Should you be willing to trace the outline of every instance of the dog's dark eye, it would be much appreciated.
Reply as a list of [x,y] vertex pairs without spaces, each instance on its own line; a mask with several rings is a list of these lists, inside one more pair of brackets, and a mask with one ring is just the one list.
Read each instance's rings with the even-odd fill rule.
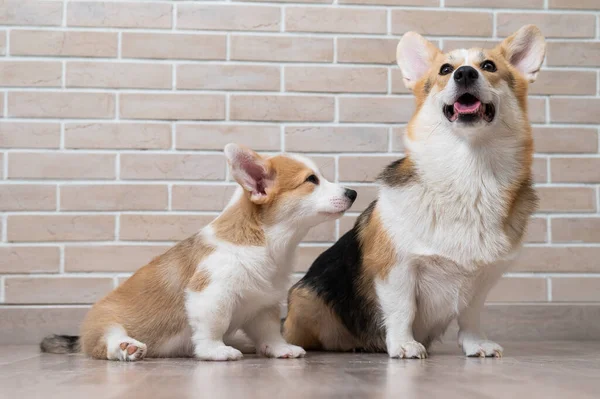
[[481,67],[484,71],[491,72],[496,72],[497,70],[495,63],[489,60],[485,60],[481,65]]
[[307,177],[306,182],[309,182],[314,184],[317,185],[319,184],[319,180],[317,176],[313,174]]
[[443,64],[440,70],[439,74],[442,75],[446,75],[452,73],[453,69],[454,69],[452,65],[448,64]]

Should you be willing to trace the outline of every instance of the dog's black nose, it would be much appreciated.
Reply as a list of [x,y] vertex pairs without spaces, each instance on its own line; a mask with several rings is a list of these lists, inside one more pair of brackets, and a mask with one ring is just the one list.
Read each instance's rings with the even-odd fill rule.
[[478,73],[476,69],[470,66],[460,66],[454,73],[454,79],[458,85],[463,85],[466,87],[468,87],[474,83],[478,78]]
[[353,202],[354,202],[357,197],[357,192],[354,190],[349,189],[345,189],[345,191],[344,195],[348,198]]

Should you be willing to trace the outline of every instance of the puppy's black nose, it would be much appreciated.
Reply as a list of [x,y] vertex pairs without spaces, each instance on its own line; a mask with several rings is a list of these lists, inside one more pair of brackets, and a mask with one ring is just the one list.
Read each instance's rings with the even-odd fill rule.
[[478,78],[478,73],[476,69],[470,66],[460,66],[454,73],[454,79],[458,85],[462,85],[468,87],[474,83]]
[[353,202],[354,202],[357,197],[357,192],[354,190],[349,189],[345,189],[345,191],[344,195],[348,198]]

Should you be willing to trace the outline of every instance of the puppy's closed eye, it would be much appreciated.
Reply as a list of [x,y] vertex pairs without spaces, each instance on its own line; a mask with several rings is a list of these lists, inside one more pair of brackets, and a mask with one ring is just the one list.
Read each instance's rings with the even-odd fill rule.
[[319,184],[319,180],[317,176],[313,174],[313,175],[308,176],[305,182],[309,182],[313,184],[317,185]]

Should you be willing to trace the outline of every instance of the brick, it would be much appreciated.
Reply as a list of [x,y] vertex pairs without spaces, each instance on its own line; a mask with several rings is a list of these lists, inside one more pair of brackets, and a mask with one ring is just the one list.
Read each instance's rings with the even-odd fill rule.
[[214,64],[206,65],[191,64],[177,66],[177,89],[225,90],[257,90],[280,91],[280,69],[278,66],[244,65]]
[[374,33],[385,34],[387,31],[386,11],[381,9],[355,8],[334,8],[312,7],[291,7],[286,9],[285,18],[285,30],[289,32],[322,32],[345,33]]
[[333,39],[329,38],[295,37],[259,36],[254,36],[232,35],[230,39],[231,41],[231,60],[261,61],[300,62],[332,62],[334,52],[333,43]]
[[529,223],[527,229],[524,239],[525,242],[532,243],[540,243],[547,242],[547,223],[545,218],[531,218]]
[[525,1],[521,0],[445,0],[445,7],[452,7],[495,8],[521,8],[542,9],[544,6],[544,0],[529,0]]
[[442,36],[446,35],[453,36],[492,36],[492,14],[488,12],[471,12],[445,11],[429,10],[425,11],[419,10],[392,10],[392,34],[402,34],[409,31],[417,31],[421,34],[426,35]]
[[544,183],[548,181],[547,167],[547,163],[546,159],[542,158],[534,158],[532,165],[532,171],[533,181],[536,183]]
[[97,154],[75,153],[11,153],[9,157],[9,166],[8,177],[11,179],[19,178],[30,179],[111,179],[115,178],[115,155],[111,154]]
[[[277,3],[327,3],[331,4],[333,0],[271,0],[268,2]],[[264,2],[264,0],[243,0],[241,1],[248,2]]]
[[596,73],[592,71],[548,70],[543,70],[540,73],[536,82],[530,85],[529,94],[540,94],[587,95],[596,95]]
[[[4,157],[5,155],[2,153],[0,153],[0,175],[4,176]],[[6,155],[7,158],[9,156],[7,155]]]
[[62,25],[62,6],[61,2],[53,1],[25,0],[17,1],[3,1],[0,5],[0,25],[22,25],[53,26]]
[[155,257],[167,251],[170,246],[166,245],[87,245],[67,245],[65,248],[65,272],[132,272],[148,263]]
[[222,150],[226,144],[233,142],[250,147],[257,151],[277,151],[281,149],[280,136],[280,128],[276,125],[237,125],[193,124],[176,124],[176,145],[178,149]]
[[313,96],[273,95],[232,95],[230,98],[230,118],[234,120],[267,121],[333,121],[334,115],[334,99],[331,97]]
[[391,123],[406,122],[412,117],[415,107],[413,98],[383,97],[374,97],[363,96],[359,97],[339,97],[339,114],[340,122],[361,122],[384,123]]
[[353,38],[339,37],[337,40],[337,59],[339,63],[364,63],[387,64],[396,64],[396,48],[398,44],[398,39],[362,38]]
[[294,272],[303,272],[307,271],[317,257],[329,247],[326,246],[299,246],[296,252],[297,253],[296,260],[294,267]]
[[589,128],[537,127],[533,127],[534,144],[536,152],[541,153],[598,153],[598,137],[596,129]]
[[542,123],[546,122],[546,100],[543,98],[536,98],[528,97],[528,111],[529,121],[532,123]]
[[549,0],[549,8],[566,9],[581,9],[598,10],[598,5],[597,0]]
[[540,199],[538,210],[540,212],[594,212],[596,209],[596,199],[595,190],[590,187],[537,187],[536,190]]
[[385,166],[398,159],[398,157],[392,156],[340,156],[339,161],[339,181],[360,182],[373,182]]
[[369,67],[321,67],[303,66],[295,67],[291,66],[285,68],[285,89],[289,92],[332,92],[355,93],[387,93],[387,68]]
[[588,218],[578,217],[572,217],[570,218],[553,218],[551,223],[552,227],[552,238],[553,242],[586,243],[596,243],[600,242],[600,217],[592,217]]
[[17,61],[0,62],[0,85],[8,87],[57,87],[61,86],[62,74],[62,64],[58,62]]
[[405,87],[401,71],[397,68],[393,68],[395,69],[391,69],[391,77],[392,89],[392,93],[397,94],[406,94],[411,93],[411,91]]
[[320,224],[310,229],[308,233],[303,240],[303,242],[334,242],[336,238],[335,237],[335,221],[329,221]]
[[392,128],[391,142],[392,146],[392,151],[397,152],[404,152],[404,144],[403,140],[405,131],[405,126],[400,126],[402,127],[396,127]]
[[600,67],[600,42],[586,42],[564,41],[562,42],[548,42],[546,45],[546,57],[547,65],[552,66],[565,66]]
[[225,95],[213,95],[178,93],[174,94],[170,93],[161,94],[151,93],[133,93],[129,94],[125,93],[120,95],[120,116],[124,118],[139,119],[156,119],[173,120],[177,119],[198,120],[221,120],[225,118]]
[[538,26],[547,38],[587,38],[595,36],[595,16],[588,14],[554,14],[528,13],[523,12],[519,13],[497,13],[497,32],[498,36],[505,37],[510,35],[516,31],[522,26],[528,24],[533,24]]
[[59,247],[43,246],[2,246],[0,249],[0,273],[56,273],[59,271],[60,259],[60,252]]
[[524,247],[511,270],[511,271],[530,272],[600,272],[600,262],[598,262],[600,255],[600,247]]
[[301,126],[287,126],[285,129],[285,136],[286,150],[296,152],[387,152],[388,132],[386,128],[374,127],[357,127],[311,126],[303,125]]
[[600,183],[600,158],[553,158],[551,161],[551,181],[555,183]]
[[172,6],[169,4],[152,2],[148,3],[123,2],[119,3],[100,1],[89,2],[69,2],[67,12],[67,26],[97,27],[136,28],[171,28],[172,24]]
[[171,147],[171,126],[167,123],[134,123],[121,122],[117,123],[65,123],[65,148],[112,149],[165,149]]
[[110,93],[70,92],[60,92],[10,92],[8,95],[8,115],[12,117],[36,118],[113,118],[115,114],[115,96]]
[[170,179],[193,180],[221,180],[225,178],[225,161],[222,155],[177,154],[176,154],[121,154],[121,178],[128,179]]
[[338,0],[339,4],[354,4],[377,5],[404,6],[420,6],[424,7],[427,6],[436,7],[440,4],[438,0]]
[[13,30],[10,35],[10,51],[12,55],[49,56],[96,57],[116,57],[118,50],[118,38],[117,33],[113,32],[64,31],[32,30]]
[[7,236],[9,242],[40,242],[63,241],[105,241],[114,239],[115,225],[115,220],[114,216],[108,215],[71,215],[64,214],[60,215],[8,215]]
[[220,34],[173,34],[124,32],[122,35],[122,58],[129,58],[175,59],[201,60],[225,60],[226,56],[226,35]]
[[15,211],[56,210],[56,186],[52,185],[8,184],[0,185],[0,211]]
[[5,148],[58,148],[60,145],[60,124],[56,123],[37,123],[0,121],[0,147]]
[[111,211],[144,210],[166,210],[168,205],[168,191],[166,185],[111,185],[103,184],[101,185],[73,185],[61,186],[60,191],[60,209],[63,211]]
[[345,233],[346,233],[351,230],[354,226],[357,218],[357,216],[351,215],[345,215],[340,219],[339,224],[339,234],[341,238]]
[[92,62],[68,62],[66,70],[66,87],[127,88],[154,89],[171,89],[172,85],[172,70],[170,65],[162,64],[134,63]]
[[543,302],[547,301],[547,284],[545,278],[523,278],[505,277],[500,279],[496,285],[492,289],[488,295],[486,302]]
[[64,304],[93,303],[97,301],[113,289],[113,278],[99,277],[71,278],[67,277],[53,278],[37,278],[15,277],[5,279],[5,302],[9,304]]
[[320,172],[326,179],[330,181],[334,181],[335,177],[336,162],[334,157],[330,156],[322,156],[314,155],[310,157],[318,168]]
[[144,214],[140,215],[129,214],[121,216],[120,225],[121,229],[120,234],[120,240],[160,241],[174,241],[184,239],[199,231],[203,227],[210,223],[217,216],[205,215],[174,215]]
[[7,40],[6,36],[6,32],[2,31],[0,33],[0,55],[5,55],[6,53],[6,44]]
[[206,185],[174,185],[172,188],[172,209],[176,210],[197,211],[221,211],[230,200],[234,192],[239,186],[235,184],[227,185]]
[[262,6],[222,5],[192,4],[180,4],[178,7],[177,18],[177,29],[212,30],[245,31],[280,31],[281,11],[280,7]]
[[478,40],[470,39],[444,39],[443,42],[443,51],[448,52],[457,49],[480,48],[485,48],[489,49],[493,48],[500,43],[500,40],[486,39],[476,39]]
[[584,98],[558,98],[554,97],[550,99],[550,113],[552,122],[569,123],[586,123],[595,124],[600,123],[600,115],[597,111],[600,107],[600,99]]
[[600,301],[600,278],[593,277],[579,278],[552,278],[552,300],[555,302],[567,301],[576,302],[596,302]]

